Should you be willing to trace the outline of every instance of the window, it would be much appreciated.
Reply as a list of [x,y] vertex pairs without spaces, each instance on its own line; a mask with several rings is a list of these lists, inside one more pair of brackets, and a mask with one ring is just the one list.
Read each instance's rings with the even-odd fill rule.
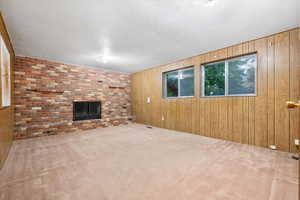
[[222,63],[212,64],[213,65],[208,65],[204,68],[205,80],[205,96],[217,96],[224,95],[225,93],[225,64],[223,61]]
[[0,82],[0,107],[6,107],[11,105],[11,71],[11,64],[10,62],[11,56],[7,47],[1,36],[0,37]]
[[211,64],[207,64],[202,66],[202,96],[252,96],[256,94],[256,55],[247,55],[249,56],[244,56]]
[[193,97],[194,95],[194,69],[193,67],[191,68],[187,68],[175,71],[167,72],[163,74],[164,80],[164,95],[166,98],[187,97]]

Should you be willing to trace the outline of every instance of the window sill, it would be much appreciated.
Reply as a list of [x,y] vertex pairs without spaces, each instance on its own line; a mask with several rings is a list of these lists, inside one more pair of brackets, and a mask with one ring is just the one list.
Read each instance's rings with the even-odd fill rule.
[[164,97],[164,99],[182,99],[195,98],[195,96],[185,96],[181,97]]
[[12,105],[8,106],[0,106],[0,110],[4,110],[9,109],[14,106]]
[[242,94],[240,95],[227,95],[213,96],[200,96],[200,98],[219,98],[234,97],[257,97],[257,94],[250,95],[248,94]]

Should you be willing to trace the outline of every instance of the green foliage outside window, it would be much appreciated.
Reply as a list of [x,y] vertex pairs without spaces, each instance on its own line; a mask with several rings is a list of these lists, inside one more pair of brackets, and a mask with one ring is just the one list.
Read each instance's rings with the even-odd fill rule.
[[220,63],[206,66],[205,69],[205,96],[215,96],[224,95],[225,93],[225,62],[222,62]]
[[204,75],[204,96],[215,96],[238,95],[254,95],[256,91],[256,55],[249,55],[251,56],[246,56],[216,63],[214,64],[209,64],[205,65],[203,69]]

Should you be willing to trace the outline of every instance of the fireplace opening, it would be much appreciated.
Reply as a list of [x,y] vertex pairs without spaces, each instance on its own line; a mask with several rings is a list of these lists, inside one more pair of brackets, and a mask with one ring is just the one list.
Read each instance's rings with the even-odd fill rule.
[[73,120],[75,121],[82,120],[101,119],[101,102],[97,102],[93,101],[94,102],[88,101],[84,101],[86,102],[73,102]]

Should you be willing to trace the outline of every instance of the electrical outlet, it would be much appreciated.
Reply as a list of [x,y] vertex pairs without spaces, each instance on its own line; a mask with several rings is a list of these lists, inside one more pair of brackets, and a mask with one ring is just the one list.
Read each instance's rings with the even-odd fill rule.
[[275,145],[270,145],[269,148],[273,150],[277,150],[277,146]]
[[296,146],[299,146],[299,139],[295,139],[294,142]]
[[147,97],[147,103],[150,103],[151,101],[150,97]]

